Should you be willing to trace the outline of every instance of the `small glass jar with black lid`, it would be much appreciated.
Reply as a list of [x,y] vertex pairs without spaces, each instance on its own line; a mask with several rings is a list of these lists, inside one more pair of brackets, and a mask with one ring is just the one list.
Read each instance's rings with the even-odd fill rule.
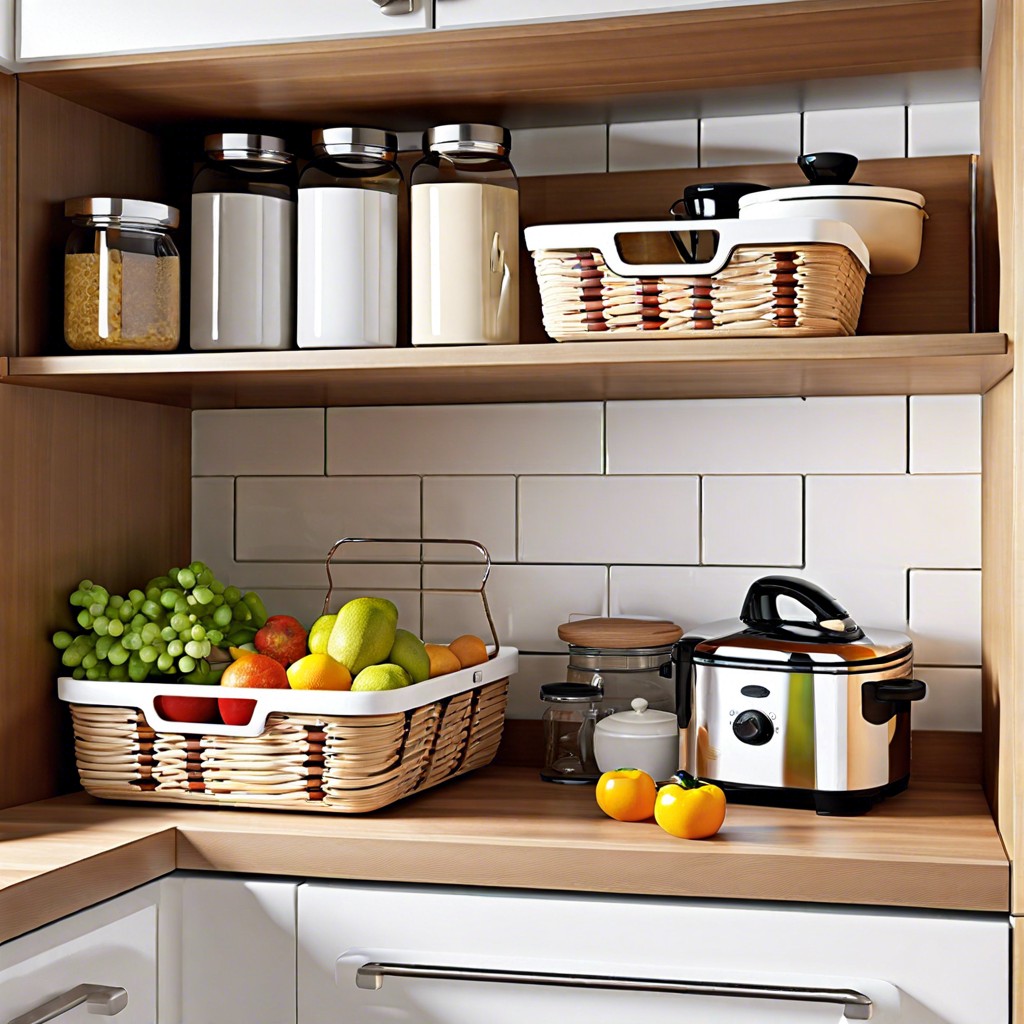
[[314,159],[303,171],[299,181],[297,341],[300,348],[391,347],[397,344],[398,207],[403,178],[397,163],[398,142],[395,133],[375,128],[342,126],[315,130],[312,137]]
[[64,337],[70,348],[85,351],[170,351],[177,347],[180,335],[180,256],[169,233],[179,222],[179,210],[161,203],[118,197],[80,197],[65,201],[65,213],[73,225],[66,244],[64,267]]
[[263,134],[221,133],[207,136],[204,142],[205,161],[193,181],[192,210],[190,347],[196,350],[282,350],[294,345],[295,160],[283,139]]
[[540,773],[542,780],[557,783],[581,784],[595,782],[600,776],[594,754],[594,732],[597,721],[602,715],[600,708],[603,692],[599,679],[588,683],[575,683],[561,682],[542,685],[540,689],[540,700],[544,703],[543,724],[545,747],[544,765]]

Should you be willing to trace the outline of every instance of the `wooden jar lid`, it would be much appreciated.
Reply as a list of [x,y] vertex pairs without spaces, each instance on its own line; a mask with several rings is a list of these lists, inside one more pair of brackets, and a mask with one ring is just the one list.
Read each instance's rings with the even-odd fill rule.
[[666,620],[655,621],[631,618],[619,618],[599,617],[579,620],[561,624],[558,628],[558,637],[571,645],[597,649],[610,649],[617,650],[668,646],[673,644],[682,636],[683,630],[676,624]]

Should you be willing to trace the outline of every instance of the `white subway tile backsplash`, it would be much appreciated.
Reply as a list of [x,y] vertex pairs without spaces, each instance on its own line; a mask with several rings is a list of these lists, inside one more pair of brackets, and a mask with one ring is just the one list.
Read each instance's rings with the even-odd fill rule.
[[913,570],[910,574],[910,629],[915,648],[915,658],[918,663],[936,665],[981,665],[981,572],[975,571]]
[[[477,477],[426,477],[423,481],[423,533],[424,537],[455,538],[477,540],[487,548],[493,562],[512,562],[516,560],[516,479],[512,476],[481,476]],[[426,545],[425,559],[444,561],[478,561],[481,557],[475,549],[456,545]]]
[[698,167],[699,124],[696,119],[613,124],[608,127],[608,158],[610,171],[628,171]]
[[[607,570],[602,566],[562,565],[500,565],[494,567],[486,590],[500,641],[535,654],[565,652],[565,645],[557,638],[557,627],[575,613],[602,615],[607,612]],[[487,627],[480,600],[474,595],[424,594],[424,639],[445,643],[468,631],[488,639]],[[423,575],[425,586],[479,586],[480,575],[474,566],[427,565]]]
[[[316,561],[304,562],[235,562],[230,571],[231,581],[241,588],[259,590],[279,588],[319,591],[321,599],[327,594],[328,583],[322,557]],[[332,610],[337,610],[338,602],[337,594],[343,591],[361,591],[365,594],[404,588],[417,589],[420,584],[420,567],[418,563],[363,563],[347,561],[334,563],[332,572],[335,594]]]
[[545,175],[604,172],[607,168],[608,152],[607,127],[603,124],[591,125],[521,129],[513,131],[513,146],[511,155],[518,175],[522,177]]
[[607,403],[607,472],[615,474],[703,474],[904,473],[906,468],[906,400],[897,396],[846,398],[781,398],[738,400],[683,400]]
[[971,475],[951,476],[811,476],[806,480],[806,558],[808,566],[834,566],[930,568],[980,568],[980,477]]
[[227,410],[198,410],[192,413],[192,472],[194,476],[287,475],[322,475],[324,471],[324,409],[231,409]]
[[230,477],[193,478],[192,485],[191,548],[192,558],[207,562],[218,574],[218,578],[224,580],[226,571],[220,567],[230,565],[234,558],[234,479]]
[[968,154],[980,152],[980,106],[978,101],[928,104],[913,104],[909,107],[908,122],[909,129],[908,144],[908,156],[915,157]]
[[405,474],[440,475],[526,473],[601,473],[603,464],[603,411],[601,403],[539,403],[527,404],[345,408],[327,410],[328,474],[335,475]]
[[774,114],[707,118],[701,119],[700,134],[700,166],[705,167],[783,162],[794,162],[801,151],[801,115],[797,113]]
[[567,667],[567,655],[520,655],[519,659],[519,670],[510,681],[507,717],[514,719],[538,719],[543,716],[544,706],[539,699],[539,689],[541,685],[553,682],[565,682]]
[[525,562],[652,563],[696,563],[699,559],[699,481],[697,477],[664,477],[532,476],[519,479],[519,560]]
[[[341,537],[420,537],[420,481],[418,477],[390,477],[242,477],[237,480],[236,536],[235,541],[237,560],[304,561],[323,561],[333,542]],[[418,545],[351,545],[338,553],[338,559],[406,561],[419,559]]]
[[803,116],[803,152],[808,153],[834,151],[854,153],[862,160],[905,157],[906,151],[906,109],[903,105],[871,108],[808,111]]
[[803,562],[803,482],[801,476],[704,476],[702,483],[702,560],[705,564],[797,566]]
[[981,473],[981,440],[982,410],[981,395],[929,395],[910,397],[910,472],[916,474],[949,473]]
[[921,730],[981,732],[982,701],[981,696],[981,670],[976,668],[938,668],[926,667],[915,664],[915,675],[926,682],[928,691],[924,699],[914,704],[912,711],[912,729]]
[[788,567],[712,566],[688,567],[660,566],[613,566],[610,571],[610,615],[649,615],[670,618],[686,630],[705,623],[737,618],[750,585],[761,576],[779,574],[812,580],[835,596],[863,626],[906,631],[906,591],[905,572],[897,568],[863,569],[856,568],[811,570]]

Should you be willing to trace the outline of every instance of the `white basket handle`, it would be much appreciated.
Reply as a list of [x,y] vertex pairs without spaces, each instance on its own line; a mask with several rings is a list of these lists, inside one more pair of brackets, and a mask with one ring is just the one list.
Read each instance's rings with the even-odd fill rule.
[[[615,222],[567,225],[544,225],[527,228],[525,232],[526,245],[533,252],[541,250],[589,249],[600,251],[609,270],[624,278],[644,277],[683,278],[710,276],[724,269],[737,246],[762,245],[793,247],[817,243],[841,244],[850,250],[866,269],[870,270],[868,249],[856,230],[846,222],[806,218],[751,220],[727,219]],[[620,254],[615,240],[621,235],[632,234],[706,232],[718,233],[718,243],[714,257],[703,264],[630,264]]]

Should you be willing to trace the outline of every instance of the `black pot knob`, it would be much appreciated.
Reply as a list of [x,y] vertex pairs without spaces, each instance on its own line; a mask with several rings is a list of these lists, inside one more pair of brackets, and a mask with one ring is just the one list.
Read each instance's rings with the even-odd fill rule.
[[823,153],[803,154],[796,161],[810,184],[846,184],[850,182],[858,167],[858,158],[852,154],[833,152],[821,152]]

